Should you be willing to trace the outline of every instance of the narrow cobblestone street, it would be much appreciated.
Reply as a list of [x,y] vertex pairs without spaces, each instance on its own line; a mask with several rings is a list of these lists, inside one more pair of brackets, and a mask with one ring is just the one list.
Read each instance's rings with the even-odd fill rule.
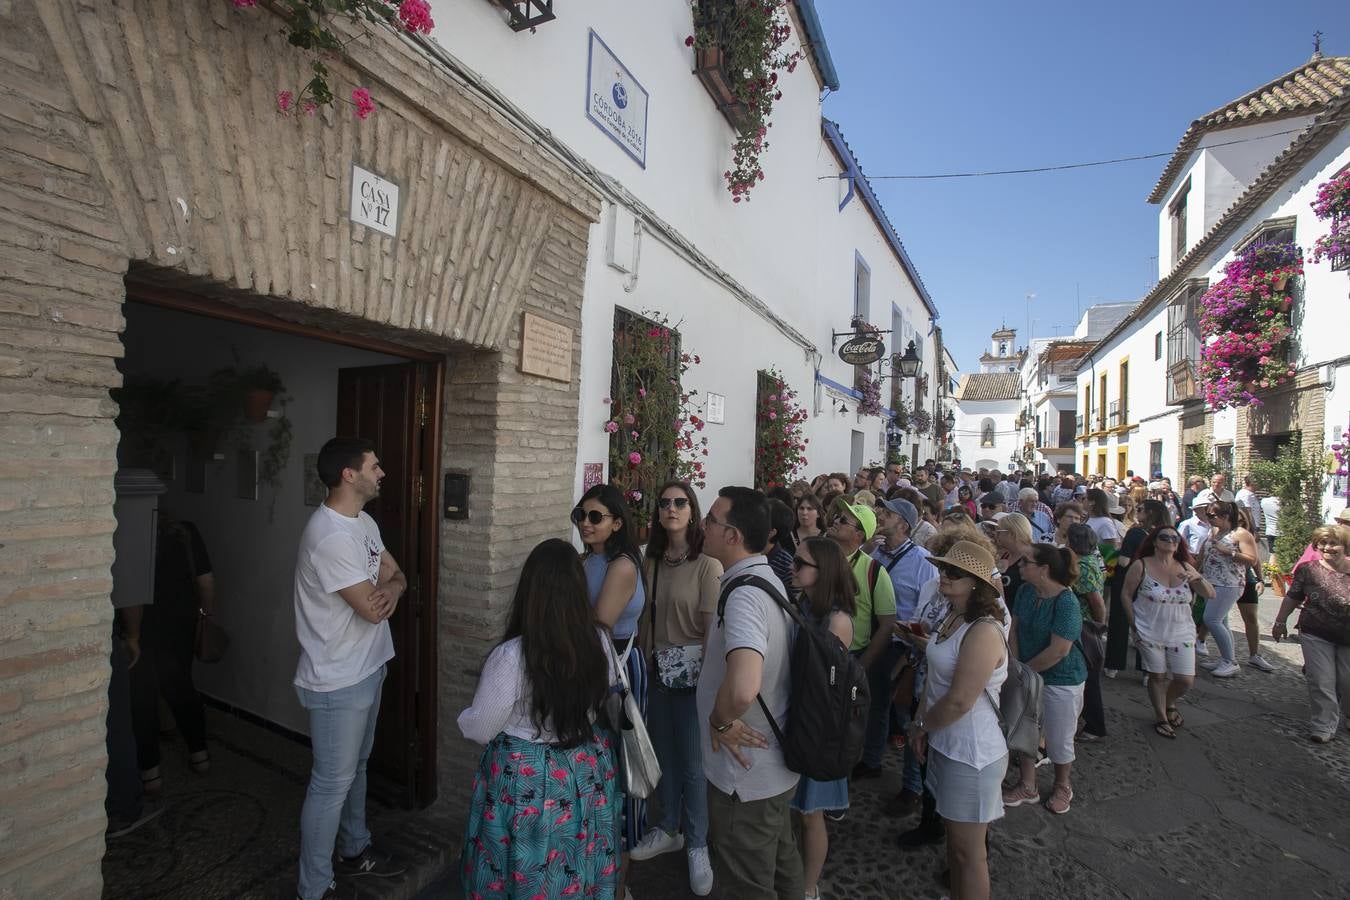
[[[1350,731],[1328,745],[1315,745],[1306,738],[1306,691],[1297,644],[1271,642],[1268,627],[1279,602],[1268,592],[1261,598],[1262,652],[1277,668],[1269,675],[1245,666],[1240,676],[1225,682],[1202,674],[1180,707],[1186,721],[1174,742],[1155,736],[1140,677],[1125,673],[1104,682],[1110,737],[1095,744],[1079,744],[1073,810],[1059,818],[1031,805],[1014,809],[991,831],[991,869],[996,897],[1085,898],[1315,898],[1350,897],[1350,744]],[[821,897],[842,900],[881,898],[938,898],[947,892],[934,879],[946,864],[942,847],[902,852],[893,841],[912,822],[883,815],[883,802],[899,790],[901,754],[889,753],[885,778],[855,787],[846,820],[831,827],[831,847]],[[683,854],[671,854],[636,866],[631,885],[635,900],[663,900],[689,896]],[[1246,661],[1240,617],[1231,617],[1240,661]],[[1050,787],[1049,769],[1039,770],[1042,791]]]

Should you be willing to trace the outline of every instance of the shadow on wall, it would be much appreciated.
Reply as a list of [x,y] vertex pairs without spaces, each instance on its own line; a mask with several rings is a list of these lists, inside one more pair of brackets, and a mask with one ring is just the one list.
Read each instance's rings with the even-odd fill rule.
[[[248,483],[250,474],[230,440],[221,440],[215,457],[193,471],[185,437],[162,442],[156,467],[169,487],[160,504],[179,518],[195,522],[204,539],[213,565],[217,592],[216,619],[232,637],[230,651],[219,664],[196,664],[194,677],[201,692],[306,735],[308,722],[291,686],[298,653],[294,624],[292,585],[298,538],[322,493],[312,482],[306,492],[305,456],[316,454],[336,426],[338,369],[404,361],[400,358],[134,302],[126,303],[125,358],[120,366],[126,378],[180,379],[184,384],[200,383],[220,367],[267,365],[278,373],[290,398],[286,412],[292,424],[291,454],[275,486],[257,485],[257,499],[241,499],[241,467]],[[255,449],[266,448],[271,418],[245,427]]]

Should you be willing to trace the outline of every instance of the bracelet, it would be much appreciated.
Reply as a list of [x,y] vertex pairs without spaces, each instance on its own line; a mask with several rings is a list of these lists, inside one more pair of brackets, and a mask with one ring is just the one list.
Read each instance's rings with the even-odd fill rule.
[[710,724],[714,731],[720,734],[724,733],[732,727],[736,720],[733,719],[720,726],[713,724],[710,719]]

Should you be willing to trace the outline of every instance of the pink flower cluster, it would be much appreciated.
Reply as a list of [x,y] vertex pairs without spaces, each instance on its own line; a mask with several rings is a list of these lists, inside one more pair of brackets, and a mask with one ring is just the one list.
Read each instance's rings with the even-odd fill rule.
[[427,0],[403,0],[399,5],[397,15],[404,28],[412,33],[430,34],[434,26],[430,8]]
[[1314,243],[1312,255],[1313,262],[1350,256],[1350,168],[1339,173],[1319,186],[1317,196],[1312,206],[1314,212],[1321,220],[1330,220],[1331,226],[1327,234],[1318,237]]
[[1287,341],[1292,335],[1289,314],[1293,300],[1286,292],[1288,280],[1303,274],[1302,252],[1295,244],[1254,246],[1225,266],[1224,277],[1202,296],[1199,323],[1203,344],[1197,372],[1208,405],[1213,409],[1262,404],[1260,394],[1278,386],[1294,376],[1296,368],[1288,362]]
[[809,440],[802,435],[802,427],[808,416],[806,410],[796,402],[797,393],[789,388],[777,369],[767,372],[773,390],[760,401],[757,419],[755,458],[755,485],[763,489],[785,485],[808,463],[805,454]]
[[351,100],[355,107],[355,113],[359,119],[365,120],[371,113],[375,111],[375,105],[368,90],[364,88],[356,88],[351,93]]

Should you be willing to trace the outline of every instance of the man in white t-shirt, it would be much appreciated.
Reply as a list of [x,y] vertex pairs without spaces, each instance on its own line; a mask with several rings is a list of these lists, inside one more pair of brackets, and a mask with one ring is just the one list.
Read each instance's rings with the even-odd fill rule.
[[298,897],[302,900],[337,897],[333,855],[338,850],[337,873],[344,876],[393,877],[405,869],[372,845],[365,815],[367,761],[372,749],[386,664],[395,655],[388,622],[408,584],[398,565],[382,543],[377,523],[361,509],[378,495],[383,472],[371,442],[353,438],[333,438],[320,449],[316,471],[328,490],[327,498],[310,517],[301,538],[294,579],[294,602],[297,636],[301,649],[294,682],[301,705],[308,711],[314,762],[302,812]]

